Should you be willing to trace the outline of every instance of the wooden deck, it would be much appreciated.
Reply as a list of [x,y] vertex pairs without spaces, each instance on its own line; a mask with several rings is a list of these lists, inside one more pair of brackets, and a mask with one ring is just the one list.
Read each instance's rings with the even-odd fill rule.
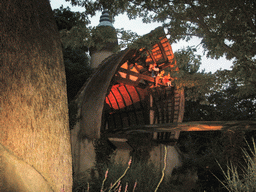
[[193,122],[176,123],[160,124],[145,125],[139,126],[135,126],[122,129],[123,130],[116,131],[116,133],[121,133],[128,134],[134,132],[143,132],[147,133],[154,132],[162,132],[183,131],[227,131],[244,130],[248,130],[248,131],[252,130],[256,130],[256,121],[195,121]]

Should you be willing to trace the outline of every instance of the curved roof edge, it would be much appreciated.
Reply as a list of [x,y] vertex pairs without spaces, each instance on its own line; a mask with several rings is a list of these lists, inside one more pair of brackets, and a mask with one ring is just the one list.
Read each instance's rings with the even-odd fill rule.
[[81,111],[80,127],[79,135],[80,139],[84,137],[94,139],[100,138],[100,132],[102,113],[104,105],[104,101],[109,87],[112,79],[117,70],[119,66],[123,61],[131,50],[128,49],[113,55],[104,60],[100,66],[96,69],[94,73],[91,77],[86,83],[86,84],[81,91],[76,101]]
[[[100,132],[102,124],[102,113],[104,106],[104,102],[111,84],[112,79],[123,63],[133,56],[136,50],[131,48],[112,55],[105,59],[94,72],[90,78],[86,81],[84,85],[78,93],[75,99],[78,107],[78,114],[80,121],[79,133],[78,134],[80,139],[85,138],[92,139],[96,139],[100,138]],[[161,58],[163,63],[162,67],[167,66],[173,63],[173,55],[170,44],[167,48],[168,50],[165,54],[164,58]],[[160,52],[165,51],[165,47],[155,47],[155,50],[147,57],[151,59],[148,63],[155,62],[154,56]],[[157,45],[162,43],[166,43],[166,41],[162,42],[163,38],[152,38],[152,30],[150,33],[144,36],[147,39],[151,42],[158,41]],[[160,33],[161,28],[157,28],[154,32],[161,36],[165,32],[163,31]],[[173,65],[176,65],[175,61]]]

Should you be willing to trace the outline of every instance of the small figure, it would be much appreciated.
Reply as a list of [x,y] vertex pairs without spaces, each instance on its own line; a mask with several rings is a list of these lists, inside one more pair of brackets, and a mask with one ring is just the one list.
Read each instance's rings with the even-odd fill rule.
[[165,71],[163,70],[157,75],[156,79],[156,83],[155,85],[157,88],[159,81],[163,79]]
[[156,63],[152,64],[151,63],[148,70],[151,72],[151,77],[154,77],[154,79],[157,75],[159,71],[159,68],[158,68]]
[[154,66],[154,64],[150,64],[148,70],[149,71],[151,72],[153,70]]
[[[169,79],[167,75],[166,74],[163,78],[163,82],[165,86],[166,85],[167,87]],[[168,73],[168,75],[169,75],[169,74]]]
[[169,72],[167,77],[166,74],[163,79],[163,83],[169,87],[173,86],[172,85],[172,81],[173,77],[172,79]]

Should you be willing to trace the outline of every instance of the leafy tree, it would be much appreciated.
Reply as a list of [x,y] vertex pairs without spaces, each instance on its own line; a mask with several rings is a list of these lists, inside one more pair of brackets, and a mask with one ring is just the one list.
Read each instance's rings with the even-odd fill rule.
[[88,66],[89,62],[89,59],[86,53],[81,49],[73,49],[69,47],[70,48],[63,49],[64,62],[65,66],[66,75],[67,83],[67,92],[69,103],[72,101],[77,94],[80,89],[86,81],[89,76],[91,75],[92,71],[92,69]]
[[150,22],[155,21],[162,22],[164,27],[167,29],[171,42],[176,42],[181,39],[189,40],[194,36],[201,38],[201,44],[205,51],[208,57],[215,58],[217,59],[222,56],[226,56],[227,59],[234,59],[233,74],[238,75],[242,78],[243,82],[240,88],[240,93],[243,94],[256,93],[256,58],[255,60],[256,50],[255,34],[256,32],[256,13],[255,15],[256,3],[252,0],[225,0],[227,1],[213,0],[206,1],[200,0],[156,0],[152,1],[130,0],[123,0],[119,1],[111,0],[110,1],[98,0],[93,2],[86,0],[69,0],[74,5],[79,5],[85,7],[86,13],[94,15],[96,10],[101,10],[104,8],[111,10],[112,14],[115,15],[122,13],[126,11],[131,20],[137,17],[142,17],[144,22]]
[[[132,44],[139,36],[136,33],[129,30],[120,29],[116,29],[113,37],[113,29],[111,28],[107,32],[105,28],[103,33],[100,28],[94,27],[89,27],[90,21],[87,12],[72,12],[69,7],[65,8],[64,9],[62,5],[59,9],[54,9],[54,16],[59,30],[61,35],[62,41],[64,48],[71,47],[77,49],[83,48],[87,52],[89,47],[97,47],[97,49],[101,49],[104,42],[116,42],[116,34],[119,40],[119,48],[126,48],[128,44]],[[95,39],[100,39],[100,41],[95,41]]]
[[[89,66],[88,48],[85,46],[81,45],[76,47],[75,45],[73,49],[72,46],[64,47],[63,50],[63,55],[66,75],[67,85],[67,92],[69,104],[72,101],[78,92],[92,72],[92,70]],[[65,31],[70,32],[73,28],[80,27],[86,27],[89,22],[86,17],[82,13],[78,12],[72,12],[69,7],[64,9],[62,6],[58,9],[53,10],[58,29],[60,32]],[[74,44],[75,42],[71,43]]]
[[252,120],[252,121],[256,120],[256,97],[254,94],[239,96],[239,82],[229,74],[233,73],[229,71],[218,71],[214,74],[215,78],[214,77],[215,81],[210,89],[211,91],[204,97],[207,102],[202,103],[199,98],[193,101],[187,101],[185,108],[186,108],[184,117],[184,121],[197,121],[201,120],[206,121],[220,121],[243,120]]
[[[214,112],[217,116],[217,120],[256,120],[256,112],[255,114],[256,108],[256,95],[252,93],[253,94],[248,94],[239,96],[240,86],[240,84],[239,79],[235,78],[231,75],[230,76],[231,71],[218,71],[215,73],[216,81],[219,81],[222,77],[222,88],[218,90],[216,88],[212,94],[208,96],[208,100],[210,104],[214,107]],[[225,79],[223,82],[223,77],[225,77]]]
[[188,73],[189,74],[193,74],[197,72],[198,72],[199,69],[201,64],[201,56],[199,55],[195,55],[196,49],[192,47],[188,47],[185,49],[179,50],[175,53],[175,57],[177,62],[179,66],[179,69]]
[[53,10],[54,14],[54,17],[56,21],[57,26],[59,31],[64,30],[64,29],[69,30],[74,26],[79,26],[88,25],[90,22],[88,18],[84,13],[78,12],[72,12],[69,7],[65,8],[63,8],[63,4],[59,9],[55,9]]
[[[67,90],[67,94],[69,106],[69,128],[72,129],[76,123],[78,119],[77,118],[77,106],[75,102],[72,102],[86,81],[88,77],[92,74],[92,70],[89,65],[88,47],[83,44],[75,45],[76,41],[72,42],[69,40],[70,45],[66,46],[62,38],[62,45],[64,44],[62,49],[66,75]],[[53,10],[55,20],[57,24],[59,32],[61,33],[65,30],[65,33],[69,33],[75,28],[80,28],[86,29],[87,24],[89,23],[88,19],[82,13],[78,12],[72,12],[69,7],[64,9],[62,6],[58,9]]]
[[171,75],[178,77],[176,81],[176,85],[179,87],[185,87],[186,100],[189,101],[196,101],[196,100],[200,103],[205,103],[205,95],[210,93],[211,92],[212,92],[211,88],[214,81],[213,77],[214,77],[211,73],[199,72],[199,70],[201,63],[201,56],[195,54],[196,50],[194,47],[188,47],[180,50],[174,53],[175,57],[177,63],[179,68],[179,72],[175,74]]

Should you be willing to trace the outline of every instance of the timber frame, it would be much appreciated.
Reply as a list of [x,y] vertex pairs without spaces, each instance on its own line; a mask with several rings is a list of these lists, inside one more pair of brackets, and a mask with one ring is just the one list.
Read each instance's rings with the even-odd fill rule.
[[[175,86],[169,87],[164,83],[159,81],[158,86],[155,86],[156,80],[151,74],[149,70],[150,65],[156,64],[160,71],[164,70],[172,76],[179,72],[170,43],[165,36],[162,28],[158,28],[144,37],[153,45],[150,49],[143,48],[137,49],[127,49],[111,56],[104,60],[85,84],[75,99],[79,109],[80,123],[80,138],[84,137],[94,139],[100,138],[101,134],[113,134],[130,127],[139,126],[167,124],[182,122],[184,111],[184,90]],[[165,142],[172,136],[168,133],[163,137],[159,135],[152,136],[152,138],[164,138]],[[158,34],[158,41],[152,40],[152,33]]]
[[[160,27],[152,32],[159,34],[158,41],[151,45],[154,45],[149,49],[144,48],[136,49],[128,49],[112,55],[104,60],[88,80],[80,91],[76,99],[79,110],[80,121],[79,138],[99,139],[103,133],[112,137],[124,137],[128,134],[136,132],[144,132],[152,134],[152,139],[163,143],[174,142],[179,136],[180,131],[211,131],[224,129],[230,126],[234,128],[237,122],[196,122],[182,123],[185,103],[184,92],[182,88],[174,86],[168,88],[164,83],[159,82],[159,86],[155,86],[155,78],[151,76],[149,69],[149,65],[156,64],[162,70],[168,71],[175,80],[175,73],[179,72],[171,46]],[[238,124],[255,128],[255,122],[247,124],[239,123]],[[151,42],[152,33],[143,37]]]

